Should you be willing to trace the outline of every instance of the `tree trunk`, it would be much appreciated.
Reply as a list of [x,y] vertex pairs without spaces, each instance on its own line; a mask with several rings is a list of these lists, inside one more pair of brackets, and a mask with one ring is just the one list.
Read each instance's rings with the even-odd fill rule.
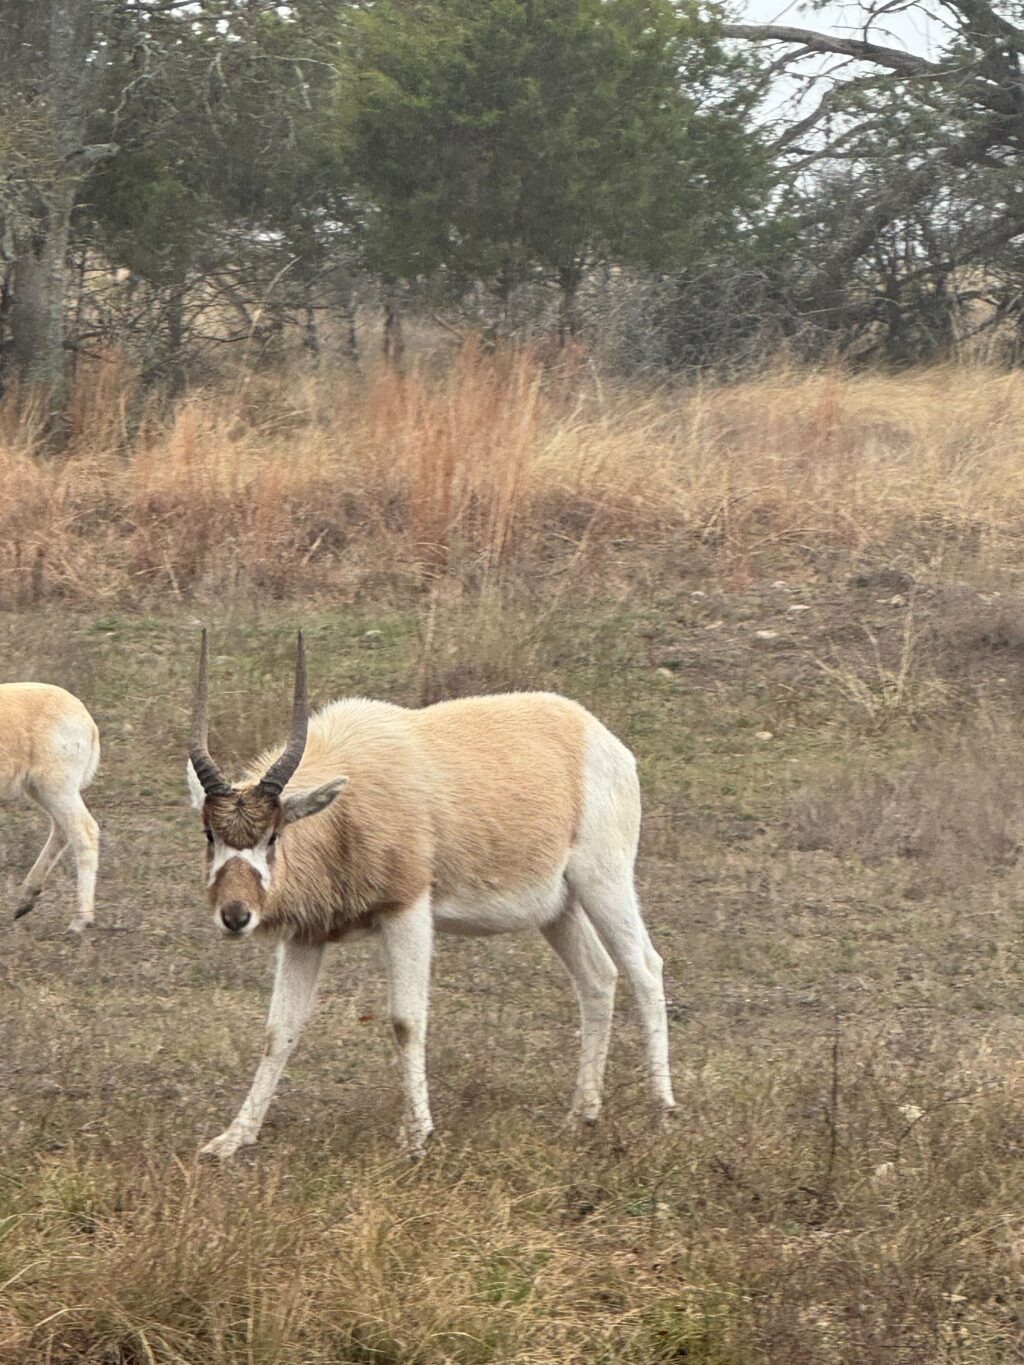
[[511,322],[511,298],[513,286],[513,274],[511,264],[507,261],[499,271],[493,288],[497,309],[493,324],[485,330],[485,341],[492,347],[509,340],[512,331]]
[[167,395],[171,398],[177,398],[184,392],[186,385],[184,358],[184,345],[185,333],[184,310],[186,292],[186,283],[182,280],[171,289],[167,304]]
[[563,347],[578,334],[579,324],[576,303],[577,292],[583,273],[577,264],[560,267],[558,280],[560,292],[558,323],[559,345]]
[[49,141],[47,166],[41,169],[35,183],[25,187],[26,223],[14,236],[15,255],[8,311],[11,365],[16,376],[32,387],[41,387],[48,394],[53,435],[59,440],[62,433],[67,382],[65,342],[65,312],[70,276],[68,249],[77,178],[88,163],[82,145],[86,119],[85,90],[89,50],[94,37],[96,14],[94,0],[35,0],[30,13],[16,3],[8,13],[10,24],[0,22],[0,42],[16,34],[21,38],[16,84],[22,83],[45,112]]
[[52,411],[56,418],[62,408],[65,396],[66,361],[64,347],[64,313],[69,277],[67,254],[73,193],[69,186],[60,191],[50,190],[44,219],[33,233],[19,242],[13,270],[13,301],[11,310],[12,358],[16,375],[31,386],[41,386],[49,392]]
[[361,362],[357,315],[357,310],[354,293],[350,291],[344,296],[341,308],[342,315],[345,321],[346,343],[347,355],[354,368],[358,370]]
[[10,344],[10,316],[13,300],[13,265],[6,265],[0,272],[0,397],[3,392],[6,367],[5,363]]
[[302,346],[309,360],[311,369],[315,371],[320,368],[321,356],[321,348],[312,281],[305,281],[304,286],[304,302],[303,306],[304,320]]
[[400,302],[400,288],[396,279],[385,280],[383,347],[385,359],[391,364],[397,366],[401,364],[405,349]]

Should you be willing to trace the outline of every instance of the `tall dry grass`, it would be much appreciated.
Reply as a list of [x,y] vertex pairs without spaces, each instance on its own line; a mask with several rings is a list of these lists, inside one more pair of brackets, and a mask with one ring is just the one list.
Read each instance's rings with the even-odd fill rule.
[[0,605],[14,608],[47,598],[89,602],[165,596],[354,594],[363,589],[397,597],[442,579],[471,587],[526,568],[556,574],[584,558],[615,561],[627,581],[653,560],[676,568],[690,556],[740,575],[796,557],[858,553],[926,532],[931,542],[982,547],[994,538],[1016,541],[1024,524],[1024,376],[952,367],[893,376],[779,371],[739,384],[649,388],[611,383],[583,365],[570,373],[544,366],[528,351],[488,354],[469,344],[444,374],[383,369],[368,377],[250,376],[220,392],[194,392],[165,414],[148,408],[116,356],[95,365],[81,377],[72,403],[70,445],[59,459],[44,453],[40,415],[15,392],[0,406]]

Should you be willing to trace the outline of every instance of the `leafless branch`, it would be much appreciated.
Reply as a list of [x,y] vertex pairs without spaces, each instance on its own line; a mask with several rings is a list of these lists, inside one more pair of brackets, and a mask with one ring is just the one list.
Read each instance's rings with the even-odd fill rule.
[[860,39],[851,39],[807,29],[780,25],[756,25],[727,23],[721,27],[723,36],[757,42],[783,42],[801,45],[808,53],[834,54],[873,63],[907,76],[946,76],[947,67],[911,53]]

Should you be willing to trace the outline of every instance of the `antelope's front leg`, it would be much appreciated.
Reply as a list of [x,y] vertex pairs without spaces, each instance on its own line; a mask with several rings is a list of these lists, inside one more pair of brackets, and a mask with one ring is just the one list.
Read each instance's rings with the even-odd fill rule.
[[254,1144],[281,1076],[301,1032],[313,1009],[318,978],[325,950],[323,946],[310,947],[288,942],[279,946],[276,974],[268,1018],[265,1050],[249,1092],[238,1114],[226,1131],[203,1147],[200,1153],[225,1159],[233,1156],[239,1147]]
[[405,1104],[405,1138],[412,1155],[422,1156],[433,1127],[430,1111],[425,1069],[425,1047],[433,928],[429,891],[408,908],[383,915],[380,920],[382,946],[388,982],[390,1016],[401,1064]]

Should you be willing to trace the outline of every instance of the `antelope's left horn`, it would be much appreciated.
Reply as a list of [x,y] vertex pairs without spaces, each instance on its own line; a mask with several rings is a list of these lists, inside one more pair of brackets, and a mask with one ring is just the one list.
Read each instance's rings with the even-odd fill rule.
[[308,727],[308,708],[305,658],[303,637],[300,629],[297,640],[295,686],[291,735],[284,751],[268,770],[259,783],[262,790],[273,797],[279,797],[284,787],[297,770],[305,749]]
[[227,794],[232,790],[209,753],[208,746],[208,639],[206,627],[202,629],[199,669],[193,705],[189,750],[189,756],[196,774],[207,796]]

